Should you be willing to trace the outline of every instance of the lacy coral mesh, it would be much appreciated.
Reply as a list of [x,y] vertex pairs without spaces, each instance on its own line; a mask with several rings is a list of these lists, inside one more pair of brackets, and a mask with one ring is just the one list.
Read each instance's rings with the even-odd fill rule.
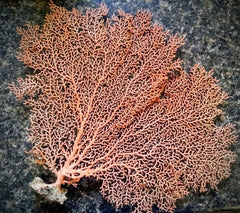
[[183,38],[177,35],[171,35],[157,24],[151,25],[151,13],[140,11],[134,16],[119,10],[118,14],[107,18],[108,9],[103,5],[96,9],[88,9],[84,15],[75,9],[70,12],[51,3],[51,12],[46,18],[42,28],[28,24],[25,28],[18,29],[21,39],[18,59],[34,70],[34,75],[28,75],[25,79],[19,78],[17,85],[13,84],[9,87],[16,95],[18,99],[24,99],[26,104],[31,107],[31,120],[30,139],[33,143],[32,152],[38,162],[48,167],[57,177],[56,186],[63,184],[75,184],[83,177],[91,176],[102,181],[101,192],[105,198],[119,207],[130,204],[135,206],[135,212],[145,211],[151,213],[153,204],[166,211],[174,211],[175,201],[187,195],[190,189],[206,191],[206,183],[215,188],[219,181],[230,175],[230,163],[234,161],[236,155],[227,149],[235,140],[231,124],[221,127],[215,126],[214,119],[223,112],[216,107],[228,97],[216,83],[211,72],[207,73],[203,67],[195,65],[188,74],[182,69],[181,61],[175,58],[177,49],[184,44]]

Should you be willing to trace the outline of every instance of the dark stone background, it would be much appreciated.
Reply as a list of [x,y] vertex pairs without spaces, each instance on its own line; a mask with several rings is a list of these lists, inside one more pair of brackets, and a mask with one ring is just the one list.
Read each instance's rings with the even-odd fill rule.
[[[42,168],[36,165],[26,151],[30,149],[31,145],[27,140],[27,133],[29,109],[20,102],[16,102],[14,97],[7,88],[8,84],[31,71],[15,58],[20,38],[16,32],[16,28],[24,26],[29,21],[33,24],[42,24],[45,15],[49,10],[47,0],[11,0],[9,1],[0,1],[0,130],[0,212],[8,213],[29,212],[97,212],[102,213],[131,212],[131,207],[126,207],[116,210],[113,205],[108,203],[103,199],[98,190],[100,183],[87,179],[81,181],[77,190],[71,188],[67,195],[69,199],[62,205],[48,201],[33,191],[28,185],[37,175],[48,181],[52,181],[52,177]],[[106,0],[105,2],[108,6],[112,15],[120,7],[127,12],[134,13],[141,8],[149,10],[153,15],[153,21],[161,23],[165,29],[169,29],[173,33],[178,33],[185,36],[186,44],[179,51],[179,55],[184,61],[184,69],[189,70],[190,66],[196,63],[204,65],[207,70],[213,69],[216,77],[219,79],[219,83],[225,91],[229,93],[229,100],[222,107],[226,113],[222,118],[223,123],[233,123],[236,127],[236,133],[239,137],[240,129],[240,98],[240,44],[240,0],[206,0],[200,1],[194,0],[190,1],[186,0],[179,1],[169,0]],[[218,191],[212,190],[202,194],[193,193],[189,196],[177,202],[177,208],[175,212],[240,212],[240,158],[232,166],[232,173],[230,177],[219,184]],[[62,1],[56,0],[55,3],[70,9],[75,6],[80,10],[84,10],[88,7],[97,7],[101,1],[95,0],[72,0]],[[231,148],[240,156],[240,148],[239,143]],[[154,212],[159,212],[156,208]]]

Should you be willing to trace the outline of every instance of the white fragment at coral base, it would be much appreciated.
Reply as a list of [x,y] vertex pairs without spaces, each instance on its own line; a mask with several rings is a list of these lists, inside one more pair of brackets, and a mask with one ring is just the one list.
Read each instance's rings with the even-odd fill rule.
[[48,200],[53,201],[60,202],[58,203],[63,204],[66,199],[67,201],[67,199],[66,195],[67,191],[63,191],[58,189],[56,186],[49,184],[44,183],[44,181],[39,177],[35,177],[33,181],[28,184],[38,193],[46,197]]

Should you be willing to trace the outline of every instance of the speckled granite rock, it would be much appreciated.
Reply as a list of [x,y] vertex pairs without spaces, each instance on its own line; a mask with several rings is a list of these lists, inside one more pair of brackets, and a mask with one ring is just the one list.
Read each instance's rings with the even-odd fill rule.
[[[15,58],[19,42],[19,37],[16,33],[16,28],[25,24],[29,21],[33,24],[42,24],[45,15],[48,11],[48,1],[21,0],[23,1],[0,1],[0,89],[1,93],[0,106],[0,212],[87,212],[91,213],[96,212],[106,213],[123,212],[131,212],[131,207],[125,207],[120,210],[116,210],[113,205],[106,202],[98,191],[100,184],[93,180],[85,179],[81,180],[77,189],[70,187],[67,195],[68,199],[63,205],[54,202],[50,202],[34,192],[29,186],[34,177],[39,176],[49,182],[53,181],[54,177],[42,168],[36,165],[25,151],[29,150],[31,145],[27,140],[26,130],[29,124],[28,119],[29,109],[23,106],[21,102],[17,102],[7,88],[8,84],[30,71]],[[222,106],[227,115],[220,117],[224,123],[233,122],[236,126],[236,132],[239,136],[240,130],[240,46],[240,0],[187,1],[155,0],[104,0],[110,10],[110,14],[114,13],[120,7],[127,12],[134,13],[141,8],[148,9],[153,15],[153,21],[161,24],[173,33],[177,32],[186,37],[186,45],[177,52],[184,62],[184,67],[187,71],[193,63],[199,63],[205,66],[207,70],[213,69],[222,87],[230,96],[228,102]],[[211,190],[203,194],[192,194],[184,199],[177,202],[176,212],[222,212],[229,209],[233,212],[240,212],[240,158],[232,166],[232,173],[230,177],[220,183],[218,192]],[[97,7],[101,0],[74,0],[60,1],[53,1],[69,9],[76,7],[80,10],[85,10],[86,7]],[[233,148],[240,157],[240,147],[238,142]],[[160,212],[155,208],[153,212]]]

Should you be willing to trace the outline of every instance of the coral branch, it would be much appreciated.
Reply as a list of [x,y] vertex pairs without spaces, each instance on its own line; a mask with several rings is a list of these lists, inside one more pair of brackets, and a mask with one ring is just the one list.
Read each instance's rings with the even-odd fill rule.
[[60,188],[62,184],[75,184],[82,178],[91,176],[102,181],[101,192],[106,199],[120,207],[124,205],[133,205],[136,212],[144,211],[151,212],[153,204],[166,211],[174,211],[175,201],[188,194],[190,188],[202,192],[207,190],[207,183],[214,189],[219,182],[230,175],[230,165],[237,156],[227,148],[236,141],[231,124],[221,127],[215,125],[214,119],[223,112],[217,108],[227,97],[226,93],[222,92],[211,72],[207,73],[202,66],[195,65],[188,74],[183,70],[179,59],[175,59],[177,49],[184,44],[183,37],[171,35],[160,26],[151,24],[151,13],[140,11],[134,16],[119,10],[119,14],[106,18],[108,8],[102,4],[98,9],[88,9],[84,15],[75,9],[71,12],[50,3],[51,13],[47,15],[43,27],[27,25],[25,29],[18,29],[21,39],[18,58],[29,67],[33,68],[35,74],[19,80],[17,85],[13,84],[9,87],[16,95],[18,99],[25,98],[25,103],[31,107],[31,123],[30,138],[34,145],[31,151],[39,163],[43,164],[56,174],[57,180],[53,185]]

